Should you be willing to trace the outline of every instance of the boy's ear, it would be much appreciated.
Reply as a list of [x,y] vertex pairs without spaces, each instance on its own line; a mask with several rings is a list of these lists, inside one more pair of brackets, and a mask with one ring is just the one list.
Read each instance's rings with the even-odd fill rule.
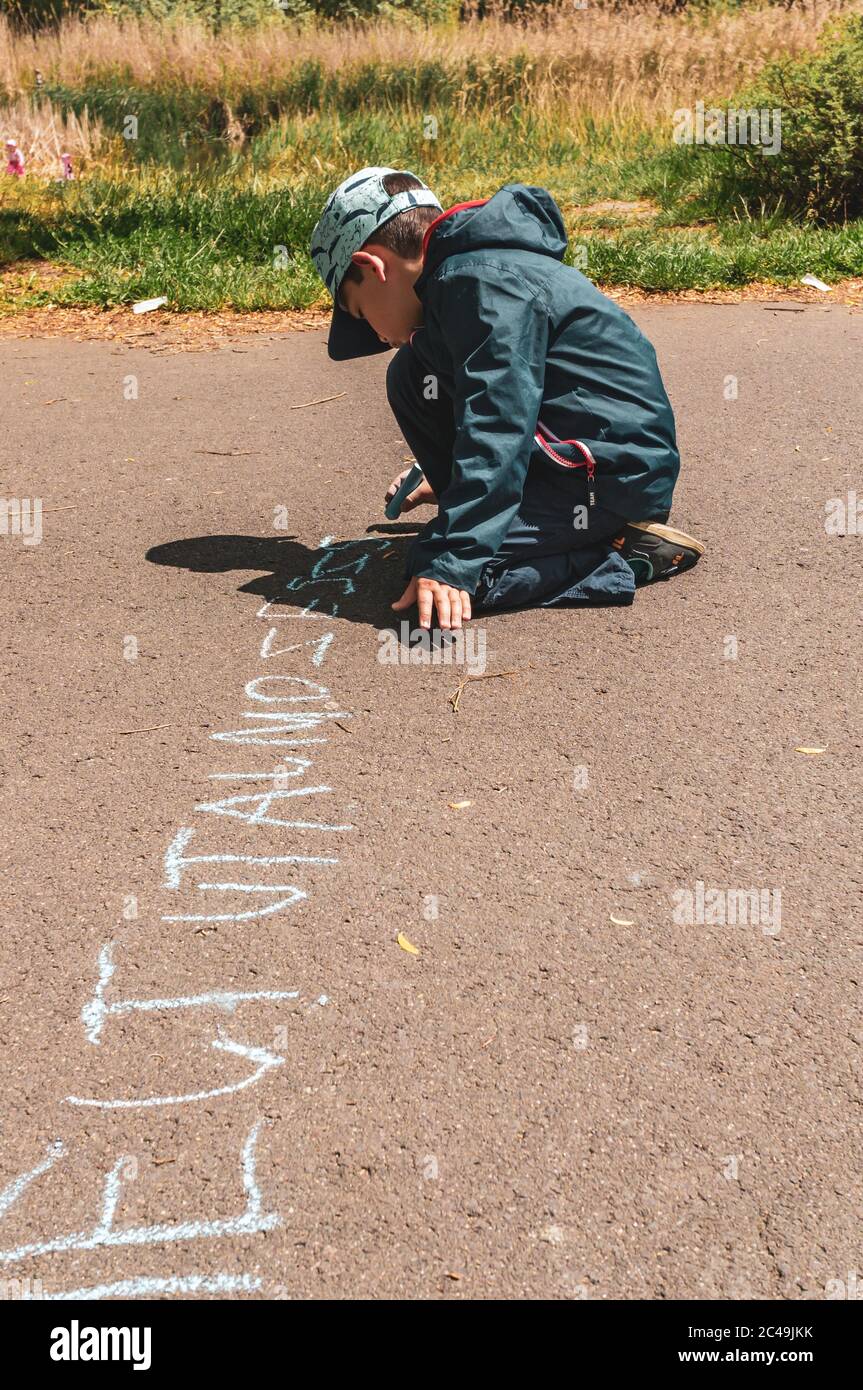
[[359,265],[361,268],[367,266],[371,267],[372,271],[382,283],[386,281],[386,268],[384,262],[378,254],[364,250],[357,250],[351,257],[352,263]]

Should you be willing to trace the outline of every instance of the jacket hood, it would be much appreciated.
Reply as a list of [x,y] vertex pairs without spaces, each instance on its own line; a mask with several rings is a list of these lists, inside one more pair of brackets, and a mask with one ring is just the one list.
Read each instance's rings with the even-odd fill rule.
[[425,284],[447,256],[483,249],[514,249],[546,255],[562,262],[567,243],[566,231],[560,211],[548,191],[540,187],[514,183],[506,185],[490,198],[471,203],[458,204],[442,213],[426,230],[424,241],[424,266],[413,288],[419,297]]

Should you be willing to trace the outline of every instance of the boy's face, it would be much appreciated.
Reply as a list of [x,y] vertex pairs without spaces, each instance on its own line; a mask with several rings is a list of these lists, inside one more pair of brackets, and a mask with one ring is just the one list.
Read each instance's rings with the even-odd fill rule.
[[351,260],[362,270],[362,282],[344,280],[340,288],[339,299],[342,307],[355,317],[366,319],[382,341],[396,348],[407,342],[411,333],[422,324],[422,306],[412,287],[422,270],[422,260],[408,261],[383,246],[372,246],[354,253]]

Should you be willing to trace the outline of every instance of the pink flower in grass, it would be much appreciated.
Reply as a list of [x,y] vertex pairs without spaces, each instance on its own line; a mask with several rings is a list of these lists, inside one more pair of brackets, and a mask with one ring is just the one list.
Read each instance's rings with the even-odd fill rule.
[[15,141],[9,138],[6,142],[7,165],[5,170],[8,175],[22,176],[25,171],[24,158]]

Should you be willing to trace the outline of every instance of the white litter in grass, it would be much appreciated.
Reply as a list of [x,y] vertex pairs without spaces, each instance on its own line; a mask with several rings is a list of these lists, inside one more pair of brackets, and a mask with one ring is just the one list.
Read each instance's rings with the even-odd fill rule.
[[832,288],[817,277],[811,274],[806,274],[801,279],[802,284],[807,285],[824,292],[830,292]]
[[150,312],[161,307],[167,303],[167,297],[163,297],[156,298],[135,303],[132,307],[133,313],[138,314]]

